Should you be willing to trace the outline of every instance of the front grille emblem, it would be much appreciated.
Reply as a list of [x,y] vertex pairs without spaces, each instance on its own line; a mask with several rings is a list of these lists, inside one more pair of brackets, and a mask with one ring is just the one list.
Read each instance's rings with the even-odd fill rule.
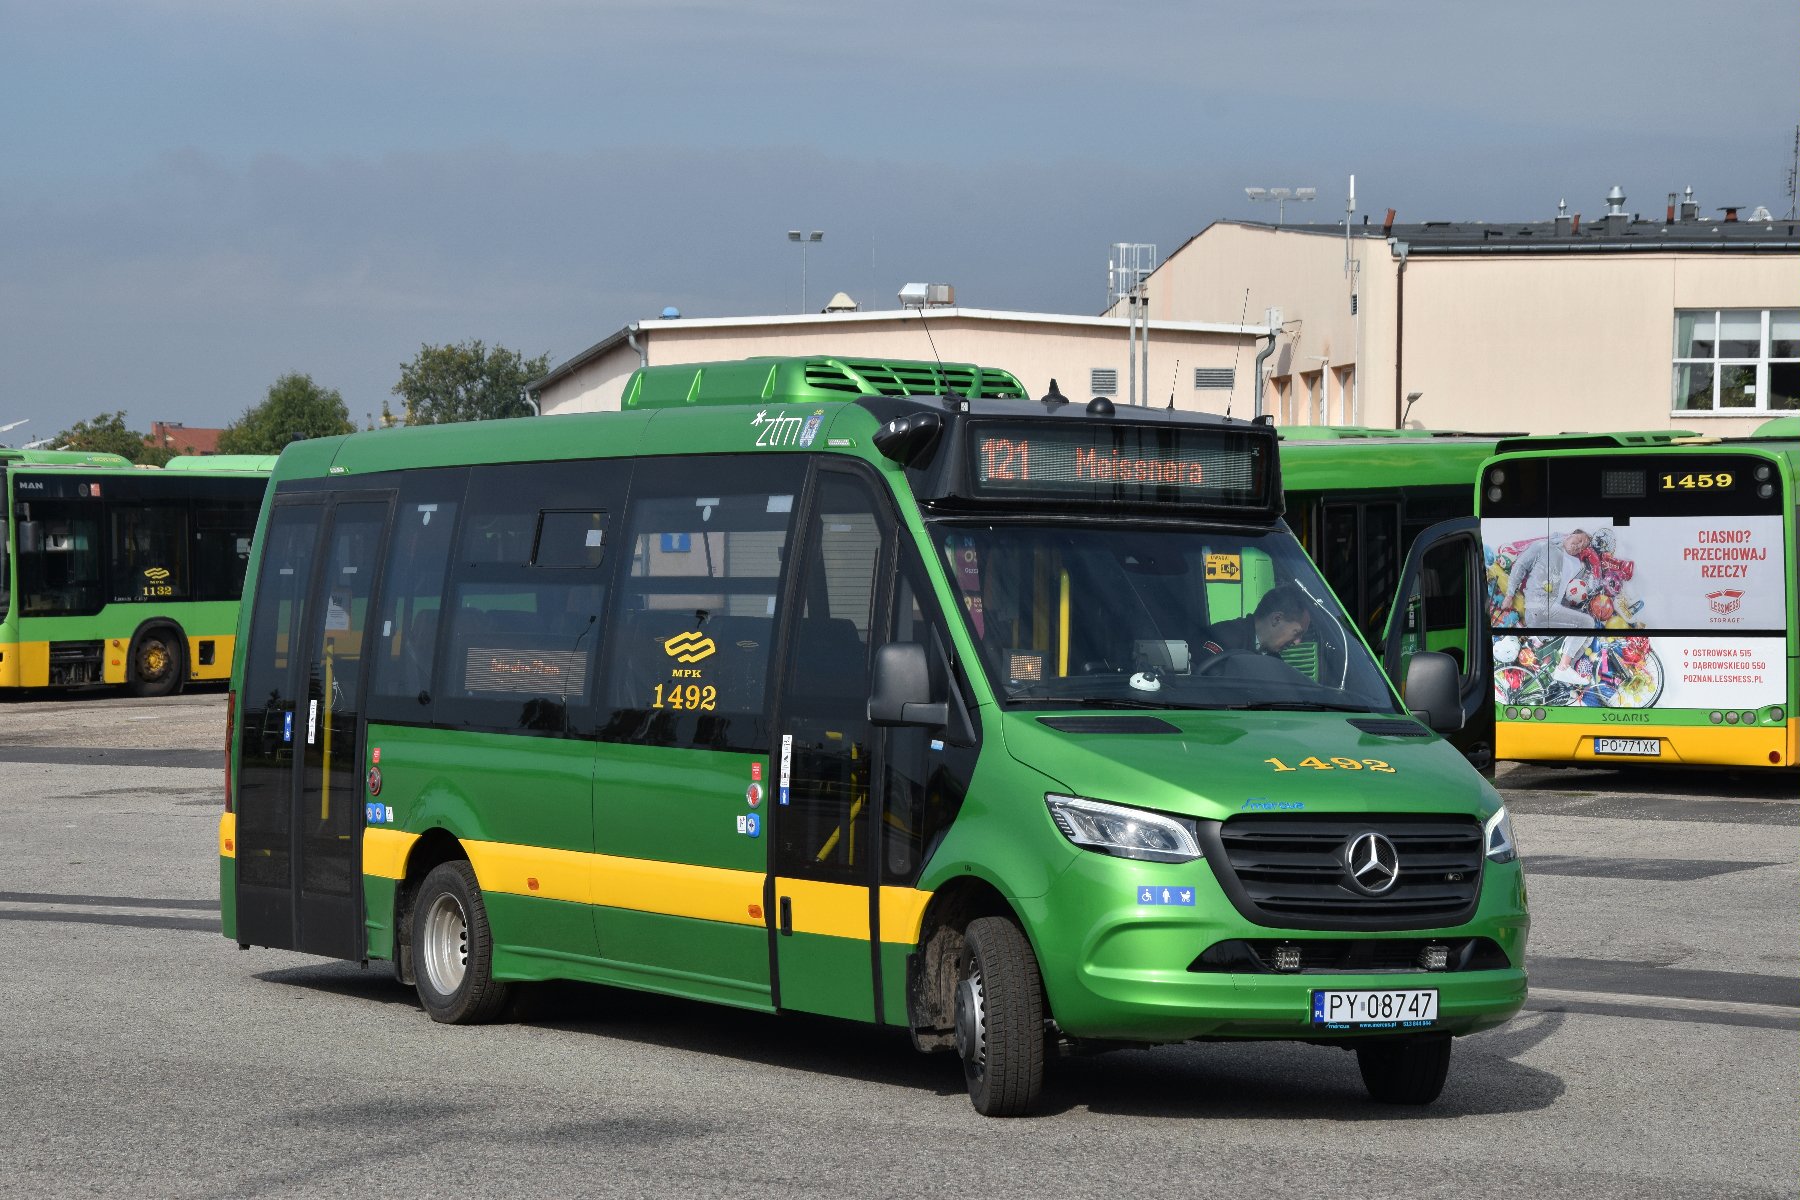
[[1350,882],[1355,889],[1367,895],[1376,896],[1384,894],[1393,888],[1399,876],[1399,864],[1397,851],[1391,840],[1379,832],[1367,831],[1354,836],[1344,845],[1343,862]]

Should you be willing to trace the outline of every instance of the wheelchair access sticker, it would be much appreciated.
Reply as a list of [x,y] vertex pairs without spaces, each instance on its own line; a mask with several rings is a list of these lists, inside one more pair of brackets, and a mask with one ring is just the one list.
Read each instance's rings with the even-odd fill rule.
[[1166,905],[1192,907],[1195,903],[1194,889],[1190,887],[1142,886],[1137,889],[1137,901],[1139,905]]

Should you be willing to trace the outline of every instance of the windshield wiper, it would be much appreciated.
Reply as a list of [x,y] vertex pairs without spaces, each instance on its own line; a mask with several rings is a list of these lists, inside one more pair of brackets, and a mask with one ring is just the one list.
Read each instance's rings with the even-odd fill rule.
[[1290,700],[1266,700],[1225,706],[1234,711],[1328,711],[1373,714],[1374,710],[1362,705],[1350,705],[1325,702]]

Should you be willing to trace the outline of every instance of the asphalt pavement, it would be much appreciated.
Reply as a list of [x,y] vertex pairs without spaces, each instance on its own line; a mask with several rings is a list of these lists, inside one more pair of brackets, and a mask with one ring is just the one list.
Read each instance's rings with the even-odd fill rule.
[[971,1196],[1793,1196],[1799,1189],[1800,1031],[1800,799],[1793,779],[1502,768],[1533,901],[1532,1000],[1509,1026],[1459,1041],[1446,1094],[1431,1108],[1398,1111],[1367,1100],[1351,1054],[1299,1044],[1199,1044],[1057,1061],[1039,1118],[990,1122],[971,1110],[953,1057],[916,1055],[903,1035],[822,1019],[768,1016],[582,985],[536,988],[510,1022],[476,1029],[434,1025],[385,969],[237,947],[218,935],[215,831],[221,799],[224,696],[216,692],[149,702],[112,697],[0,702],[0,1121],[0,1196],[448,1195]]

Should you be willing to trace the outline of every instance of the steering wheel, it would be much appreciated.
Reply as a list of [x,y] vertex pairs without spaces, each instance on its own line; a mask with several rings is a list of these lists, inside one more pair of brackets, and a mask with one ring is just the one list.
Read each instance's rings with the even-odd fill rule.
[[1199,676],[1215,672],[1226,662],[1233,660],[1260,656],[1259,652],[1245,649],[1226,649],[1206,659],[1192,669],[1192,675]]

